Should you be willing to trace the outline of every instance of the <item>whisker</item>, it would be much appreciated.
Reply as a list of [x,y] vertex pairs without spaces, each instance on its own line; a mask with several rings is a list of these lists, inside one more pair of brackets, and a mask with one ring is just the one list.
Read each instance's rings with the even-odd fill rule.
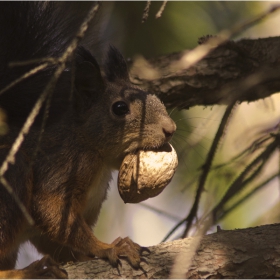
[[[175,120],[174,119],[175,123],[186,120],[198,119],[209,120],[209,118],[205,117],[184,117],[186,118],[177,119],[179,120]],[[211,119],[210,121],[220,122],[220,120]]]

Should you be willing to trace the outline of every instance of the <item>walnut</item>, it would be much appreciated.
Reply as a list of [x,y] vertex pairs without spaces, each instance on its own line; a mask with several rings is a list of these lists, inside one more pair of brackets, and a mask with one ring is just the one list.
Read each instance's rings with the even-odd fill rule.
[[118,188],[120,195],[125,203],[137,203],[152,197],[156,196],[161,193],[171,180],[175,172],[178,162],[177,155],[173,147],[168,143],[155,150],[140,150],[134,154],[128,154],[124,159],[120,168],[118,179]]

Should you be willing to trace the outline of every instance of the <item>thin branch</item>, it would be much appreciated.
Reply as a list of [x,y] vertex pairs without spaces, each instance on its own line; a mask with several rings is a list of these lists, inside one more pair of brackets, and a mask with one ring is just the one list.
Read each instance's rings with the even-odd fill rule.
[[163,1],[162,5],[156,15],[156,19],[160,18],[161,17],[164,10],[168,1]]
[[162,241],[162,242],[166,242],[178,228],[186,223],[186,218],[183,219],[176,224],[168,233],[164,238]]
[[150,7],[151,3],[151,1],[147,1],[146,4],[145,8],[144,9],[142,19],[142,23],[146,22],[148,18],[149,14]]
[[41,95],[35,104],[30,113],[22,128],[19,133],[10,150],[6,158],[2,164],[0,168],[0,177],[3,177],[5,173],[8,169],[8,165],[10,164],[14,164],[15,162],[15,156],[24,140],[25,135],[28,134],[29,131],[44,102],[47,97],[49,93],[54,87],[56,82],[59,77],[58,75],[64,70],[61,70],[63,65],[61,63],[61,65],[57,70]]
[[234,210],[244,202],[248,200],[251,197],[257,192],[268,184],[280,175],[280,172],[277,172],[277,173],[271,176],[259,184],[249,193],[243,197],[231,206],[225,210],[223,212],[219,217],[216,222],[219,221],[224,218],[230,213]]
[[51,57],[48,57],[44,58],[36,59],[32,59],[25,61],[17,61],[11,62],[7,65],[10,67],[14,67],[25,66],[32,64],[41,63],[47,62],[45,63],[51,64],[53,65],[58,64],[59,60],[56,58]]
[[211,169],[211,171],[222,168],[234,162],[243,157],[245,157],[263,147],[262,146],[262,145],[269,140],[271,140],[271,136],[265,136],[262,138],[258,139],[251,144],[238,154],[230,159],[229,161],[220,164],[214,165]]
[[236,105],[236,103],[234,102],[226,108],[225,112],[222,119],[217,132],[213,141],[205,162],[204,166],[202,168],[202,173],[199,182],[194,203],[187,218],[186,219],[187,225],[185,230],[182,237],[186,237],[192,225],[193,220],[197,213],[198,208],[201,195],[204,189],[205,183],[209,173],[215,154],[221,139],[223,137],[225,129],[232,114],[232,112]]
[[0,95],[2,94],[19,83],[31,76],[35,74],[49,66],[49,63],[45,63],[38,66],[24,74],[19,78],[15,80],[8,85],[0,91]]
[[[251,181],[251,176],[255,177],[260,171],[260,170],[264,165],[267,161],[267,160],[273,153],[278,146],[279,144],[279,136],[275,136],[275,140],[270,144],[269,144],[263,152],[254,159],[234,181],[229,188],[226,193],[220,201],[211,212],[212,212],[213,217],[214,222],[215,221],[220,218],[219,217],[218,213],[222,208],[228,200],[238,193],[247,183],[247,182]],[[253,173],[247,180],[245,180],[246,176],[250,173],[253,168],[256,168],[257,165],[258,167],[257,169],[258,173],[254,172]]]
[[179,219],[179,217],[171,214],[165,211],[152,206],[142,202],[142,203],[139,204],[139,205],[156,213],[160,215],[162,215],[167,218],[172,220],[173,221],[178,221]]

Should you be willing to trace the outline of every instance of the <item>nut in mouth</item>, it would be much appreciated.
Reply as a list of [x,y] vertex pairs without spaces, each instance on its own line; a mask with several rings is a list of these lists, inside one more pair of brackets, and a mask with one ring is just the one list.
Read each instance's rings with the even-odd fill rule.
[[159,148],[151,150],[139,150],[135,153],[128,154],[124,159],[121,165],[118,178],[118,187],[120,195],[125,203],[137,203],[152,197],[156,196],[161,193],[171,180],[176,170],[178,163],[177,155],[173,147],[168,143],[166,143]]

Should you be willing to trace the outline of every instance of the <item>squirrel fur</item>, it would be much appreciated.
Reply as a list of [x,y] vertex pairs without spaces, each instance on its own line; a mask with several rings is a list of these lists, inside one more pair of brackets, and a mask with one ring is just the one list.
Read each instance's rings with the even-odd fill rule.
[[[57,263],[71,261],[83,261],[95,256],[106,259],[114,266],[118,265],[120,256],[125,256],[130,264],[139,269],[143,248],[128,238],[118,238],[111,244],[102,243],[94,235],[91,229],[97,220],[101,206],[106,197],[112,170],[118,169],[125,155],[140,149],[156,148],[170,140],[177,127],[169,117],[162,102],[154,95],[150,94],[131,84],[125,60],[116,48],[110,46],[104,64],[100,64],[82,42],[78,47],[73,58],[67,65],[56,85],[51,97],[48,115],[42,132],[42,124],[47,107],[45,103],[16,155],[14,164],[10,164],[4,176],[28,211],[35,222],[34,226],[29,225],[14,199],[1,184],[0,187],[0,278],[67,278],[66,272],[59,268]],[[10,62],[37,60],[43,58],[61,56],[77,32],[85,15],[85,11],[70,11],[70,3],[42,2],[0,2],[0,90],[40,63],[36,62],[22,66],[9,67]],[[55,70],[55,66],[50,66],[12,87],[0,95],[0,107],[6,112],[9,129],[7,134],[0,137],[0,159],[2,164],[28,115]],[[28,239],[40,252],[47,255],[42,259],[21,270],[14,270],[19,246]]]

